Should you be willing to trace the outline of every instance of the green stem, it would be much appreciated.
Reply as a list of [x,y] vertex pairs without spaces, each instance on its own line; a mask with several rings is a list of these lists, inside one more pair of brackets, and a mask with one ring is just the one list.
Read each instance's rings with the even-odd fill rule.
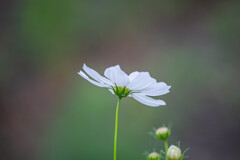
[[118,118],[119,106],[121,98],[119,98],[117,104],[116,110],[115,125],[115,129],[114,144],[114,158],[112,159],[116,160],[117,148],[117,138],[118,124]]
[[165,156],[166,156],[165,160],[167,160],[167,154],[168,148],[168,144],[166,139],[164,139],[165,152]]

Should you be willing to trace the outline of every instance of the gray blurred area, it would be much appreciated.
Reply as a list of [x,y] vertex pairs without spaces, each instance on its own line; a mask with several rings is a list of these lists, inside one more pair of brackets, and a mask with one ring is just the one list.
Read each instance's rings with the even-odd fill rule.
[[182,150],[190,148],[187,154],[189,160],[222,160],[239,159],[240,127],[240,62],[240,30],[240,1],[206,0],[189,0],[113,1],[103,1],[25,0],[21,1],[13,0],[0,0],[0,7],[0,160],[7,160],[112,160],[113,154],[114,117],[117,97],[111,94],[108,90],[94,86],[79,76],[77,72],[81,69],[83,63],[103,74],[105,68],[118,64],[129,74],[133,71],[149,71],[151,76],[172,86],[169,94],[159,97],[166,102],[167,106],[156,108],[147,107],[130,98],[123,99],[120,105],[118,143],[118,160],[139,160],[144,159],[142,155],[145,151],[149,151],[163,149],[163,144],[148,135],[149,131],[164,124],[173,124],[171,136],[168,143],[175,144],[180,140]]

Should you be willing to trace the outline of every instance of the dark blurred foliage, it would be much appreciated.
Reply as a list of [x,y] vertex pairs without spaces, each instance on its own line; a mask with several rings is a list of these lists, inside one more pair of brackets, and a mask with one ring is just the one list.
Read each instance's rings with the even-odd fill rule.
[[117,99],[106,90],[92,85],[76,74],[84,63],[102,73],[106,67],[118,64],[128,73],[135,70],[144,71],[149,71],[157,80],[165,82],[172,86],[170,93],[160,98],[166,101],[167,107],[153,108],[147,107],[129,98],[123,100],[120,107],[118,155],[118,159],[141,159],[141,154],[146,150],[151,151],[153,146],[158,149],[163,145],[146,134],[154,127],[169,123],[173,124],[173,135],[169,141],[173,144],[180,140],[183,148],[191,147],[188,153],[189,159],[198,160],[214,160],[238,159],[240,138],[240,111],[240,84],[239,56],[240,50],[239,40],[240,34],[240,1],[206,0],[188,0],[116,1],[112,2],[104,1],[96,1],[32,0],[19,1],[13,0],[0,0],[0,7],[0,118],[0,160],[21,160],[112,159],[115,107]]

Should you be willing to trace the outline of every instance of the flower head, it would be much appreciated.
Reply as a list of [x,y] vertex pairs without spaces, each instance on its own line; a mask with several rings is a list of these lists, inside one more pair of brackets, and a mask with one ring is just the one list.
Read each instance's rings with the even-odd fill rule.
[[170,132],[168,128],[166,127],[161,127],[157,129],[155,133],[155,134],[157,137],[157,138],[161,139],[165,139],[169,136]]
[[181,152],[180,148],[177,147],[173,145],[171,145],[168,149],[167,154],[167,158],[170,160],[179,160],[180,159],[182,155],[181,156]]
[[160,156],[157,152],[153,152],[148,155],[148,160],[159,160]]
[[154,99],[149,96],[158,96],[163,95],[169,92],[170,86],[169,86],[163,82],[158,82],[153,78],[152,78],[148,72],[141,72],[135,71],[128,75],[122,70],[121,69],[119,65],[113,66],[106,69],[104,73],[104,76],[102,76],[94,70],[88,67],[84,64],[83,69],[86,73],[86,74],[82,71],[78,72],[78,74],[87,80],[91,83],[97,86],[102,87],[108,88],[109,91],[114,94],[118,96],[120,99],[124,97],[132,97],[139,102],[149,106],[156,107],[162,105],[166,105],[165,102],[159,99]]

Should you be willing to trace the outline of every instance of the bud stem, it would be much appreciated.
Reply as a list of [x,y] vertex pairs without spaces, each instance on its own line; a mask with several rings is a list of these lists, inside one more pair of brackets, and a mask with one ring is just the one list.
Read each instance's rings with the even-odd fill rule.
[[[165,152],[166,156],[167,154],[168,148],[168,144],[166,139],[164,139]],[[167,160],[167,155],[166,158],[165,160]]]
[[112,159],[116,160],[117,148],[117,138],[118,124],[118,118],[119,106],[121,98],[118,98],[118,100],[116,110],[115,125],[115,129],[114,144],[114,158]]

